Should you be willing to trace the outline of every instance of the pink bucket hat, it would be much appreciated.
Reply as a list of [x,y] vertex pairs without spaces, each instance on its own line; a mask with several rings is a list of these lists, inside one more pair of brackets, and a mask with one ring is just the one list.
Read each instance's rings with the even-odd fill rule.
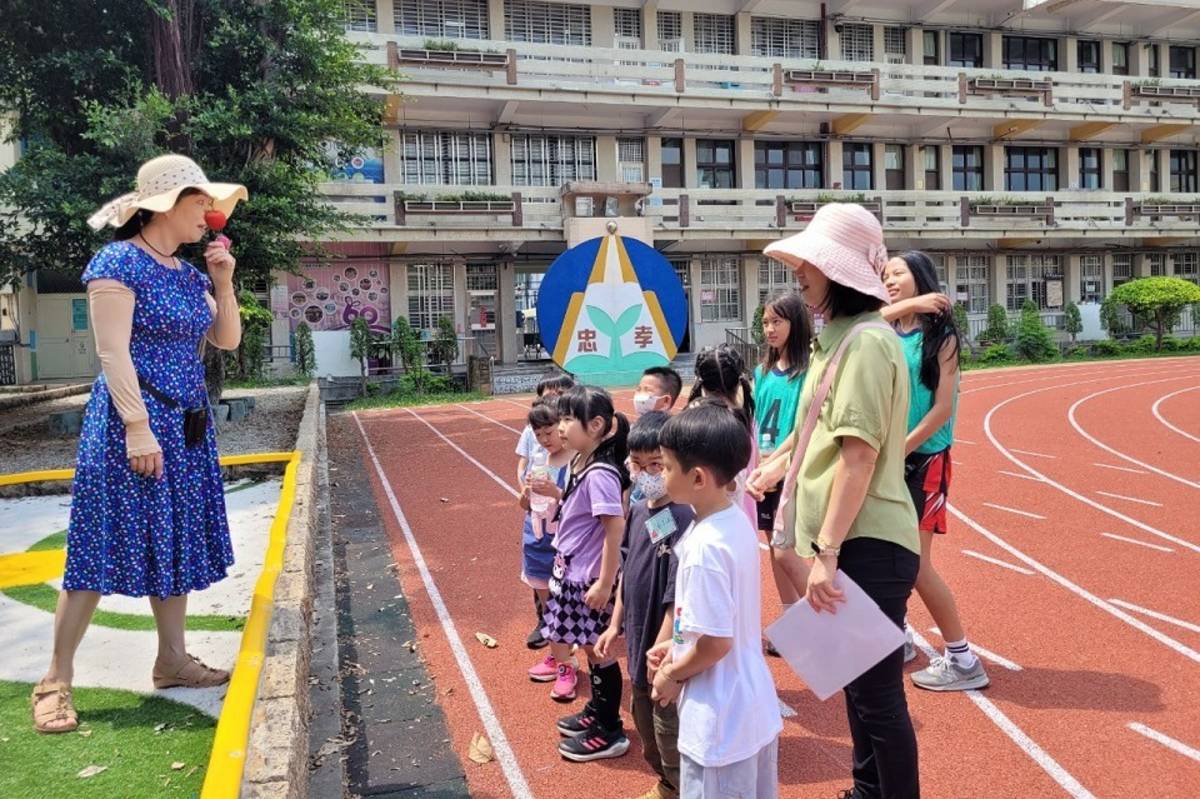
[[806,260],[834,282],[889,303],[889,298],[880,276],[888,258],[880,223],[874,215],[858,204],[832,203],[821,206],[803,231],[768,245],[763,253],[796,269]]

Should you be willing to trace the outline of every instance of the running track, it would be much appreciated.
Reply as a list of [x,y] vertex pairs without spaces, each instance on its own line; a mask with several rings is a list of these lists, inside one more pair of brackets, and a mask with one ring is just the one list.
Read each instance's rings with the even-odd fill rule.
[[[923,792],[927,797],[1136,796],[1192,797],[1200,795],[1200,515],[1200,357],[967,373],[963,379],[954,454],[952,533],[934,544],[940,571],[954,589],[971,640],[989,652],[990,689],[968,695],[936,695],[909,688],[908,695],[920,743]],[[537,657],[523,646],[533,618],[529,591],[519,582],[521,514],[512,495],[516,445],[527,397],[458,406],[360,413],[337,428],[358,438],[429,667],[475,797],[637,797],[653,784],[636,742],[625,758],[578,766],[559,759],[553,720],[572,709],[549,701],[548,686],[529,683],[523,672]],[[818,703],[779,660],[770,661],[781,699],[799,712],[786,721],[781,746],[781,797],[831,797],[849,784],[850,744],[841,700]],[[480,767],[464,759],[474,732],[486,732],[497,750],[497,762]],[[942,645],[915,593],[909,620],[934,648]],[[774,619],[779,607],[764,559],[764,620]],[[487,650],[474,639],[479,630],[500,640],[499,649]],[[616,392],[620,408],[631,413],[631,391]]]

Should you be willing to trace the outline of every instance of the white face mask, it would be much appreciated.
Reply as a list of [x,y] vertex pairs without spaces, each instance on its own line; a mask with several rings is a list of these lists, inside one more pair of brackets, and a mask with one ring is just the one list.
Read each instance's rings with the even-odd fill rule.
[[666,496],[667,492],[665,484],[665,475],[661,474],[653,475],[646,472],[639,472],[634,478],[634,482],[640,491],[643,498],[652,502],[659,500]]
[[653,411],[655,405],[661,397],[653,395],[647,392],[639,392],[634,394],[633,401],[635,410],[638,415],[643,415]]

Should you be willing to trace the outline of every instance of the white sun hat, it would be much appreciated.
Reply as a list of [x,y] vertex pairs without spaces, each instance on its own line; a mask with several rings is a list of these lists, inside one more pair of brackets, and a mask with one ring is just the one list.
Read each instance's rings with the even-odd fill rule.
[[97,231],[108,225],[120,228],[140,209],[163,213],[173,208],[181,192],[189,188],[201,191],[212,199],[214,209],[230,217],[238,201],[248,199],[248,191],[240,184],[210,182],[201,169],[192,159],[181,155],[169,154],[152,159],[141,166],[138,171],[136,191],[121,196],[110,201],[88,218],[88,225]]

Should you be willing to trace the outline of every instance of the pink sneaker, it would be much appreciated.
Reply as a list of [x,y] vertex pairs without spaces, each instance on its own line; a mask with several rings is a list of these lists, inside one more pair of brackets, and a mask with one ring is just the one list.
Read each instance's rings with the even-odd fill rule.
[[557,671],[557,676],[551,691],[551,699],[560,702],[572,702],[576,697],[577,672],[570,664],[558,664]]
[[558,667],[557,662],[553,655],[547,654],[542,661],[528,670],[528,674],[531,681],[538,682],[550,682],[555,681],[558,675]]

